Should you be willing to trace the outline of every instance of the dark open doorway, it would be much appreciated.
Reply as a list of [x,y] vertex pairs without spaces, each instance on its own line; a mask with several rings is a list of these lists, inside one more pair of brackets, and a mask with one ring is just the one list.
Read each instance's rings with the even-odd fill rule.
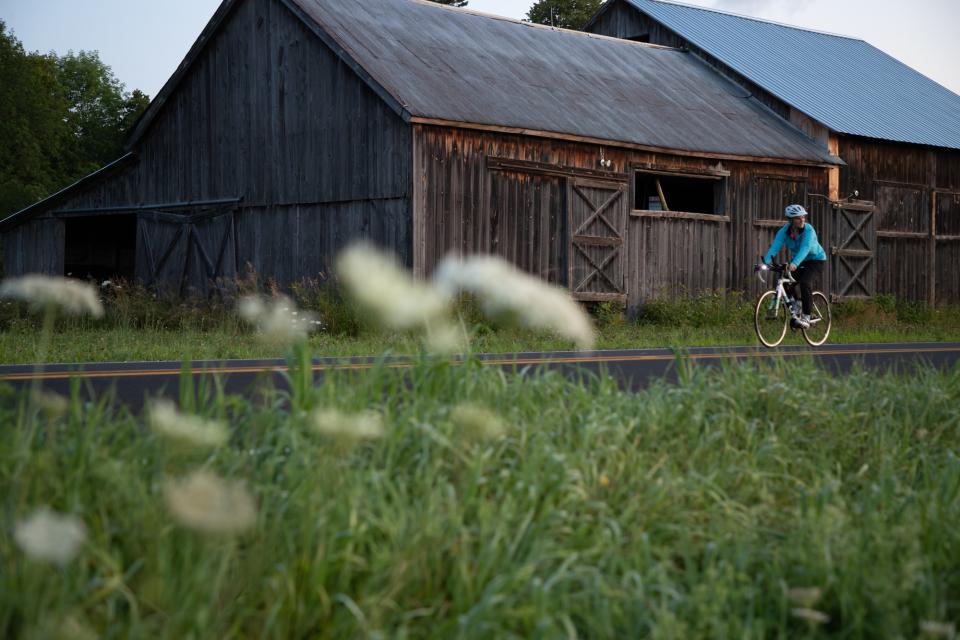
[[132,214],[73,217],[65,218],[65,244],[64,267],[65,275],[82,279],[95,279],[100,282],[106,280],[120,278],[133,280],[135,273],[136,233],[137,225],[136,216]]

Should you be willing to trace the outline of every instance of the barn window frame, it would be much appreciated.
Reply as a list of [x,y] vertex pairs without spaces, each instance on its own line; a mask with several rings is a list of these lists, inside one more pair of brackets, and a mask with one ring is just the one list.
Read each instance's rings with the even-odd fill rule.
[[[633,207],[631,217],[655,218],[692,219],[713,222],[730,222],[730,218],[726,211],[726,201],[727,179],[731,173],[721,170],[691,170],[665,169],[653,167],[633,167],[632,194]],[[644,207],[640,200],[646,198],[648,202],[652,201],[652,186],[658,181],[669,206],[670,198],[667,189],[673,190],[686,186],[694,186],[699,189],[709,188],[712,192],[712,206],[683,207],[668,210],[664,207],[656,208]],[[641,180],[652,181],[641,189]],[[670,184],[668,188],[663,184]],[[700,210],[686,210],[695,208]]]

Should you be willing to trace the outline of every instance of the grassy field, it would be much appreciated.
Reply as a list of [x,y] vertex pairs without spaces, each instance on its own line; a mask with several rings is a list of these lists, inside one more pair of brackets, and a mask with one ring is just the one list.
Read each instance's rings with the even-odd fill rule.
[[[66,324],[51,336],[46,361],[54,362],[180,360],[185,353],[197,359],[259,358],[282,356],[282,349],[255,339],[250,330],[238,324],[217,324],[207,327],[190,326],[182,328],[103,326],[78,322]],[[752,328],[752,319],[738,316],[739,324],[724,323],[697,325],[682,321],[628,322],[600,324],[596,348],[607,349],[684,346],[759,345]],[[948,315],[923,323],[857,315],[837,319],[828,343],[960,341],[960,313]],[[355,335],[317,333],[310,338],[310,347],[317,356],[346,356],[380,354],[387,351],[404,354],[416,353],[422,348],[420,339],[411,335],[364,330]],[[475,352],[552,351],[573,349],[572,343],[545,333],[506,328],[482,328],[478,333],[475,328],[470,344]],[[36,362],[40,355],[41,334],[32,323],[21,323],[0,332],[0,363],[15,364]],[[798,333],[790,333],[784,344],[805,344]]]
[[[421,363],[405,375],[389,369],[330,375],[319,388],[308,387],[295,370],[290,397],[268,391],[254,399],[183,390],[181,403],[187,410],[229,423],[229,440],[211,451],[179,447],[105,400],[49,409],[8,392],[0,395],[0,478],[4,524],[24,520],[40,504],[80,518],[87,540],[63,567],[27,557],[6,524],[0,531],[0,637],[126,638],[453,637],[853,638],[948,637],[960,612],[960,373],[921,370],[907,377],[858,372],[838,379],[805,362],[690,371],[675,385],[660,383],[639,394],[622,393],[607,379],[571,382],[551,373],[522,378],[475,366]],[[250,529],[234,535],[200,533],[174,516],[165,479],[197,469],[245,482],[258,507]],[[317,432],[317,410],[334,408],[346,414],[372,410],[384,424],[383,437],[356,442]],[[463,401],[496,413],[463,414]]]

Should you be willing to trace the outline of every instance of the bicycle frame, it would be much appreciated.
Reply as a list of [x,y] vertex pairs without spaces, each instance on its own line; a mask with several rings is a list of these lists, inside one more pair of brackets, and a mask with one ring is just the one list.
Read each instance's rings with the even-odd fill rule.
[[[785,284],[797,284],[797,282],[787,267],[783,266],[778,269],[776,266],[765,266],[764,270],[775,271],[780,271],[775,288],[776,292],[776,297],[771,309],[775,311],[779,308],[781,304],[790,303],[797,298],[793,298],[787,293]],[[766,285],[766,280],[761,279]],[[794,311],[791,308],[791,313]]]

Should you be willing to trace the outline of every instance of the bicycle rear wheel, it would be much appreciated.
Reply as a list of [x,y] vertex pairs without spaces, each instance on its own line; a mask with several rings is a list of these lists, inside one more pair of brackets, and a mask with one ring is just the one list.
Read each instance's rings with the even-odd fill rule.
[[755,310],[755,329],[758,337],[763,344],[768,347],[775,347],[782,341],[786,333],[789,320],[789,315],[786,304],[778,304],[775,291],[767,291],[759,297]]
[[832,318],[830,306],[826,296],[821,292],[817,291],[812,293],[812,304],[810,316],[810,327],[802,330],[804,338],[811,346],[819,346],[825,343],[831,330]]

